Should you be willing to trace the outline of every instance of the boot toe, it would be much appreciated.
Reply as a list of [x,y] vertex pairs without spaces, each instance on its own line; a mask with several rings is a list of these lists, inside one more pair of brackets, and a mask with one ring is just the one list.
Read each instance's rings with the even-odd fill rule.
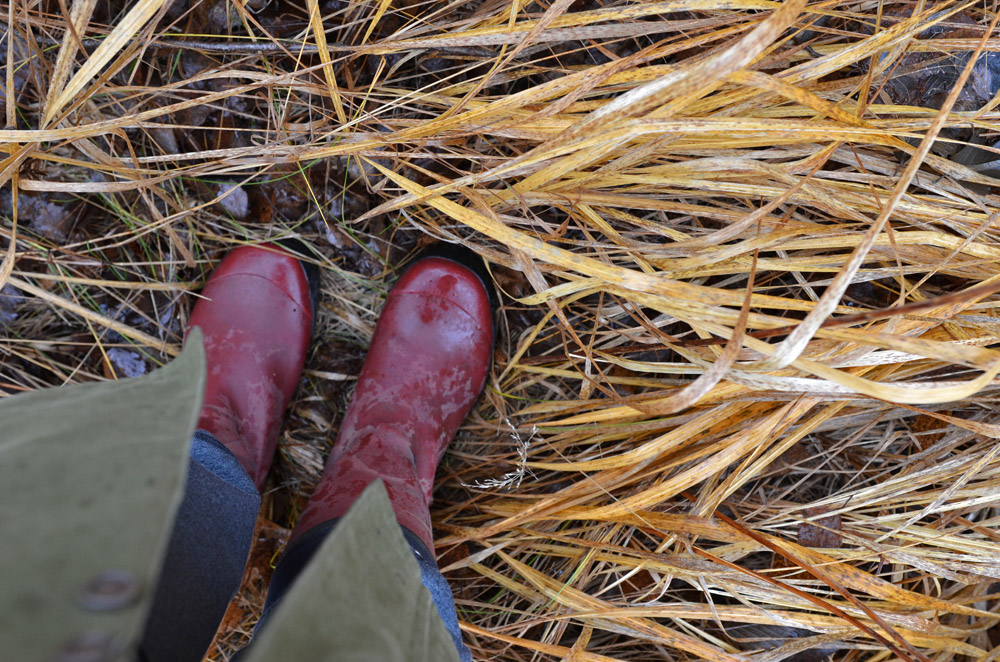
[[265,244],[257,246],[244,246],[230,252],[215,269],[205,291],[224,280],[236,277],[251,277],[264,279],[279,289],[298,306],[309,313],[310,317],[314,314],[309,282],[300,261],[280,247],[272,244]]
[[439,298],[462,310],[484,330],[492,330],[493,316],[492,307],[486,286],[474,272],[467,267],[451,260],[438,257],[430,257],[418,261],[403,275],[392,293],[396,296],[406,294],[416,294],[429,298]]

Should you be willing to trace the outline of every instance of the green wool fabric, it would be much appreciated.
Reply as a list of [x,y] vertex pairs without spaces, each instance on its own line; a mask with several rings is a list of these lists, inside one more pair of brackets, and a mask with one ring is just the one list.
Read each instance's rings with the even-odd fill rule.
[[[0,622],[0,661],[45,662],[62,659],[134,660],[176,509],[181,500],[191,438],[201,408],[205,376],[205,357],[199,329],[193,330],[182,355],[167,366],[141,378],[43,390],[0,400]],[[458,662],[457,651],[420,576],[419,567],[394,517],[384,485],[379,481],[370,486],[333,530],[252,643],[245,661]],[[133,577],[133,592],[124,604],[94,608],[94,579],[107,575]],[[72,657],[91,651],[95,657]]]
[[[181,357],[144,378],[42,390],[0,400],[0,599],[0,660],[51,661],[74,650],[98,649],[121,650],[122,659],[130,659],[144,622],[173,515],[180,502],[190,442],[204,394],[205,359],[200,333],[193,335]],[[88,584],[107,571],[128,573],[137,582],[138,596],[123,607],[95,611],[87,602]]]
[[276,660],[330,662],[458,662],[458,653],[428,591],[421,582],[419,567],[394,516],[384,484],[380,479],[367,488],[333,530],[268,620],[267,625],[255,638],[246,662],[267,662]]

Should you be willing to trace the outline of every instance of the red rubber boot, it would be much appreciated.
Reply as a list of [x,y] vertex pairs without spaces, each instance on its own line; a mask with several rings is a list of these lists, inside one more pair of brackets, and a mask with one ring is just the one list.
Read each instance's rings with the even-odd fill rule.
[[342,516],[366,487],[378,477],[384,480],[397,520],[433,550],[429,507],[436,468],[445,450],[482,391],[490,365],[493,340],[492,306],[485,286],[473,270],[451,259],[428,257],[417,261],[399,280],[388,297],[378,322],[360,377],[321,480],[296,527],[293,539],[329,520]]
[[197,428],[211,433],[234,454],[259,489],[263,485],[272,462],[285,411],[299,382],[310,340],[313,323],[313,302],[308,278],[302,263],[277,245],[239,247],[227,255],[212,273],[192,313],[189,328],[200,327],[204,335],[208,371],[205,398]]

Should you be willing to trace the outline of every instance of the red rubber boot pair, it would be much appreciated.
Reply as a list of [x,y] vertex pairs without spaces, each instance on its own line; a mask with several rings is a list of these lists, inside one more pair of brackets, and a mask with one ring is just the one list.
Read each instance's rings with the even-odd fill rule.
[[[320,524],[343,515],[367,485],[379,477],[384,480],[398,521],[433,549],[429,508],[435,471],[440,458],[484,386],[491,359],[493,339],[492,307],[483,279],[465,263],[476,258],[459,254],[447,257],[426,257],[416,262],[400,279],[388,296],[355,391],[321,481],[296,528],[295,537]],[[205,401],[198,427],[215,435],[235,456],[260,488],[271,464],[284,413],[301,376],[313,323],[314,298],[310,293],[310,281],[301,263],[280,247],[269,245],[235,249],[214,271],[192,315],[190,326],[202,327],[209,369]]]

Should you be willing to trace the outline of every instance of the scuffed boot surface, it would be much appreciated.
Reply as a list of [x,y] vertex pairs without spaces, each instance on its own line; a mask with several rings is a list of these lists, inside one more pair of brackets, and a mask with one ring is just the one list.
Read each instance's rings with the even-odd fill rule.
[[405,273],[388,296],[355,391],[321,481],[296,528],[296,536],[321,523],[343,515],[365,487],[378,477],[384,480],[398,521],[433,550],[429,506],[436,468],[446,448],[482,391],[490,364],[493,340],[491,303],[483,283],[469,268],[447,259],[432,257],[421,260]]
[[205,400],[197,427],[211,433],[235,455],[260,489],[271,465],[284,414],[300,378],[310,340],[313,318],[309,284],[300,262],[277,246],[265,245],[258,247],[242,247],[231,252],[213,272],[192,314],[189,327],[201,327],[204,337],[208,369]]

